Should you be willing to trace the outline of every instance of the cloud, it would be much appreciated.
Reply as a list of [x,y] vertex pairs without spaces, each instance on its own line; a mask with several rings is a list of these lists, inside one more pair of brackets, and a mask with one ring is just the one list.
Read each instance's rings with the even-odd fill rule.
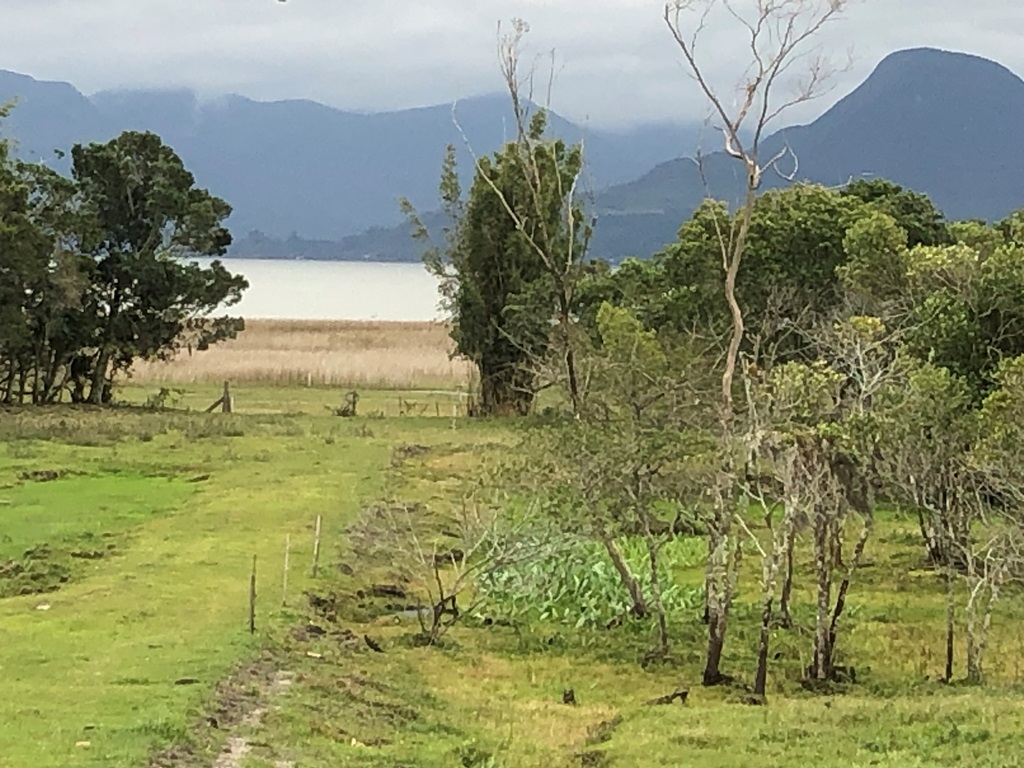
[[[70,81],[84,92],[123,87],[192,87],[205,96],[234,91],[257,99],[310,98],[343,108],[374,111],[437,103],[501,89],[496,60],[496,23],[520,16],[531,22],[528,50],[539,57],[556,48],[558,66],[553,106],[568,117],[598,125],[626,125],[644,121],[700,119],[706,111],[693,82],[684,74],[679,53],[663,24],[660,0],[290,0],[0,0],[0,66],[40,78]],[[1024,73],[1024,47],[1019,45],[1019,9],[1003,0],[864,0],[852,4],[845,20],[830,27],[820,38],[820,44],[841,54],[854,45],[854,67],[839,78],[834,92],[817,104],[794,114],[793,119],[809,118],[861,81],[883,56],[895,49],[926,45],[978,53]],[[714,17],[702,50],[711,77],[726,88],[742,75],[742,29],[725,17]]]

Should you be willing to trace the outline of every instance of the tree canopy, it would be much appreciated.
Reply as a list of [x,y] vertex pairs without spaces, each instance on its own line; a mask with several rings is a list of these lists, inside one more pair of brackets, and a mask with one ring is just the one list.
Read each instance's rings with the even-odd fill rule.
[[[543,381],[542,371],[552,350],[556,325],[568,322],[577,302],[575,291],[589,234],[574,188],[582,167],[582,147],[570,147],[561,140],[545,140],[546,114],[538,110],[530,120],[528,132],[493,155],[477,161],[476,176],[465,201],[457,179],[453,148],[449,147],[439,188],[449,222],[444,246],[431,248],[425,258],[428,268],[441,279],[457,353],[469,359],[479,370],[480,386],[478,409],[481,414],[527,414]],[[407,203],[404,208],[419,223]]]
[[192,257],[223,255],[232,238],[222,223],[231,211],[229,204],[200,188],[174,151],[152,133],[128,132],[104,144],[75,145],[70,180],[43,166],[12,161],[5,144],[0,146],[0,274],[6,278],[0,284],[0,397],[6,402],[54,403],[66,395],[75,402],[108,402],[115,374],[129,371],[134,360],[170,357],[186,344],[198,349],[234,335],[243,327],[240,318],[210,316],[220,307],[238,303],[247,284],[243,277],[231,274],[218,260],[203,268]]

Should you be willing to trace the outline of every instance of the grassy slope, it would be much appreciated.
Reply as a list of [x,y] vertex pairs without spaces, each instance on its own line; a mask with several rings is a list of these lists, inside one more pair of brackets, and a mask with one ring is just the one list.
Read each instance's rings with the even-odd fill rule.
[[[942,668],[942,590],[929,572],[916,569],[918,548],[912,521],[882,514],[866,567],[856,575],[838,661],[858,666],[861,682],[843,695],[825,698],[803,692],[798,683],[811,647],[809,631],[776,632],[768,708],[736,704],[736,693],[697,687],[705,637],[701,623],[682,617],[673,628],[676,645],[672,664],[644,670],[638,662],[651,640],[647,634],[621,630],[578,636],[549,627],[518,638],[509,631],[464,627],[451,633],[451,647],[443,651],[409,648],[406,638],[415,628],[387,616],[363,626],[347,625],[384,641],[386,655],[319,642],[311,645],[323,660],[292,656],[301,672],[299,685],[262,729],[259,739],[271,745],[253,765],[272,766],[276,760],[292,760],[303,766],[612,766],[690,766],[730,768],[755,761],[761,765],[1006,766],[1019,764],[1024,750],[1024,642],[1017,629],[1024,614],[1018,597],[1000,607],[988,655],[989,689],[948,687],[932,682]],[[752,675],[755,647],[757,561],[750,554],[729,642],[727,668],[743,678]],[[451,440],[443,438],[433,455],[403,466],[404,497],[432,500],[443,511],[435,484],[441,469],[472,461],[472,454],[454,455]],[[681,685],[693,686],[687,707],[649,707],[646,702]],[[810,627],[813,595],[799,591],[798,625]],[[570,708],[560,703],[563,689],[573,687],[581,704]],[[810,563],[800,564],[802,584],[811,584]],[[678,578],[699,583],[700,571],[680,573]]]
[[[244,631],[249,567],[254,553],[268,572],[263,611],[274,611],[280,600],[279,573],[286,534],[296,542],[292,585],[297,595],[309,563],[310,526],[315,514],[325,515],[325,540],[334,541],[361,497],[375,493],[380,470],[388,461],[388,437],[372,438],[336,420],[263,416],[201,417],[189,414],[104,413],[59,411],[0,414],[0,517],[4,522],[3,554],[15,554],[28,544],[89,541],[87,534],[124,531],[114,555],[89,563],[87,571],[55,594],[0,601],[0,669],[5,687],[0,703],[0,766],[141,765],[153,744],[183,735],[193,707],[237,659],[251,653],[255,644]],[[82,473],[46,483],[17,483],[22,471],[57,470]],[[174,686],[175,679],[198,678],[200,686]],[[185,482],[199,474],[211,475],[205,482]],[[51,609],[35,610],[45,600]]]
[[[749,708],[729,701],[727,692],[693,689],[687,707],[647,707],[646,700],[698,679],[704,631],[697,621],[677,624],[675,663],[645,671],[637,662],[648,644],[646,634],[622,630],[575,638],[544,630],[518,638],[508,631],[460,627],[446,650],[411,649],[404,639],[413,628],[387,616],[372,620],[343,616],[341,626],[379,639],[386,654],[329,637],[297,641],[285,630],[307,617],[298,593],[309,585],[309,526],[315,514],[325,514],[328,557],[356,563],[340,535],[361,504],[388,491],[443,511],[460,470],[473,460],[479,444],[502,437],[501,427],[423,418],[341,420],[324,415],[339,394],[325,389],[238,389],[238,405],[254,414],[216,415],[73,411],[0,413],[0,558],[39,543],[91,548],[97,535],[117,548],[105,559],[76,562],[73,581],[56,594],[0,600],[0,766],[141,766],[151,748],[182,738],[212,687],[238,661],[268,644],[296,681],[254,735],[253,767],[288,760],[305,767],[376,766],[746,765],[1011,766],[1024,751],[1023,642],[1017,629],[1024,615],[1016,601],[1001,607],[987,663],[994,684],[988,689],[946,688],[923,680],[941,669],[942,595],[926,573],[913,570],[916,547],[910,523],[887,517],[868,550],[872,564],[855,581],[843,662],[857,664],[864,682],[846,695],[827,700],[801,693],[795,681],[811,640],[797,633],[779,633],[768,708]],[[747,677],[752,669],[755,563],[752,554],[728,652],[730,670]],[[252,554],[260,556],[261,633],[254,641],[244,632],[247,579]],[[317,591],[348,594],[385,573],[360,569],[348,578],[329,567]],[[279,609],[282,545],[289,533],[294,543],[290,610]],[[413,442],[433,446],[431,453],[392,469],[393,446]],[[20,472],[57,469],[83,473],[45,483],[20,483]],[[202,407],[217,396],[214,387],[191,389],[183,404]],[[564,687],[576,688],[579,707],[561,705]],[[366,397],[375,410],[396,396]],[[181,677],[198,678],[200,685],[175,686]],[[127,393],[137,401],[147,393],[138,388]],[[680,573],[680,579],[699,580],[699,573]]]

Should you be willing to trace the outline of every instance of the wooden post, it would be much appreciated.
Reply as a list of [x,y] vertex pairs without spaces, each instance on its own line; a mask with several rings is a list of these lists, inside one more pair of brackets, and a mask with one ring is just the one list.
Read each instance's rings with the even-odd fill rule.
[[435,407],[436,417],[440,418],[440,404],[439,402],[435,402]]
[[318,574],[321,543],[322,521],[322,516],[318,515],[316,519],[315,528],[312,573],[312,577],[316,578]]
[[233,398],[230,392],[230,386],[228,381],[224,381],[223,393],[221,403],[223,413],[231,413],[233,410]]
[[455,401],[452,406],[452,414],[451,429],[456,431],[456,422],[458,411],[458,405]]
[[284,557],[284,559],[282,593],[282,606],[287,606],[288,581],[289,577],[290,561],[290,534],[286,534],[286,543]]
[[256,592],[256,582],[257,574],[256,570],[257,560],[257,556],[254,554],[249,587],[249,630],[250,634],[255,634]]

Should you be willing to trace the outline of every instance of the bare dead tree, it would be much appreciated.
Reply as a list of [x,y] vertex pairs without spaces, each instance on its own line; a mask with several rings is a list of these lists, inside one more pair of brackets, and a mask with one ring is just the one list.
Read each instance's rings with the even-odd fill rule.
[[[706,578],[707,616],[709,631],[707,659],[703,679],[705,685],[715,685],[723,679],[720,667],[736,575],[733,553],[739,552],[731,529],[735,515],[739,458],[735,445],[733,393],[736,368],[745,332],[744,314],[736,293],[737,280],[746,248],[756,198],[766,171],[773,171],[794,179],[798,167],[788,147],[765,159],[760,154],[766,131],[787,111],[820,95],[837,68],[820,52],[807,58],[809,44],[825,26],[842,14],[850,0],[753,0],[745,4],[734,0],[674,0],[665,4],[664,21],[700,91],[710,106],[718,130],[722,134],[725,152],[744,166],[746,181],[742,204],[735,216],[716,224],[724,274],[724,296],[731,318],[731,331],[722,371],[719,415],[724,451],[722,472],[714,490],[717,497],[714,516],[709,525],[709,552]],[[721,9],[741,28],[751,54],[734,108],[729,95],[715,88],[700,53],[700,43],[711,15]],[[777,100],[776,94],[795,64],[806,63],[805,75],[792,95]],[[780,163],[790,154],[795,163],[788,173],[781,170]]]
[[419,638],[426,645],[434,645],[465,615],[474,613],[483,600],[474,587],[490,575],[546,555],[546,539],[538,533],[529,514],[513,518],[503,508],[468,497],[454,509],[445,534],[440,534],[430,525],[431,517],[419,504],[381,503],[368,507],[349,532],[357,553],[368,563],[387,566],[413,598],[421,631]]
[[947,370],[927,363],[912,363],[883,399],[880,411],[880,439],[873,452],[876,471],[882,488],[887,497],[918,518],[927,560],[940,574],[945,584],[946,606],[945,658],[944,681],[953,680],[957,617],[957,589],[965,564],[965,553],[971,549],[970,522],[976,511],[971,505],[978,498],[971,490],[978,480],[968,465],[968,452],[976,440],[976,423],[967,386]]
[[1024,573],[1024,479],[1018,469],[1020,452],[987,451],[980,444],[968,464],[969,477],[964,489],[961,511],[968,518],[965,522],[967,537],[955,539],[955,546],[959,548],[957,559],[963,563],[963,576],[967,592],[964,608],[966,619],[966,679],[970,684],[984,683],[984,658],[995,608],[1002,596],[1003,588],[1012,581],[1019,581]]
[[739,516],[740,524],[761,557],[762,612],[753,695],[762,703],[765,699],[772,624],[775,600],[780,574],[786,562],[791,563],[797,517],[802,503],[796,494],[798,465],[795,452],[781,445],[777,435],[766,422],[771,403],[765,402],[764,379],[753,366],[746,366],[742,374],[748,411],[747,416],[748,431],[746,443],[752,457],[745,475],[744,493],[761,509],[763,522],[770,535],[768,542],[763,542],[746,524],[743,516]]
[[995,522],[991,519],[992,510],[979,517],[978,525],[984,529],[985,538],[967,547],[963,553],[966,564],[965,578],[967,583],[968,596],[965,604],[966,622],[966,678],[969,683],[980,684],[984,681],[983,662],[994,611],[1003,587],[1011,576],[1013,567],[1020,565],[1020,532],[1002,521]]

